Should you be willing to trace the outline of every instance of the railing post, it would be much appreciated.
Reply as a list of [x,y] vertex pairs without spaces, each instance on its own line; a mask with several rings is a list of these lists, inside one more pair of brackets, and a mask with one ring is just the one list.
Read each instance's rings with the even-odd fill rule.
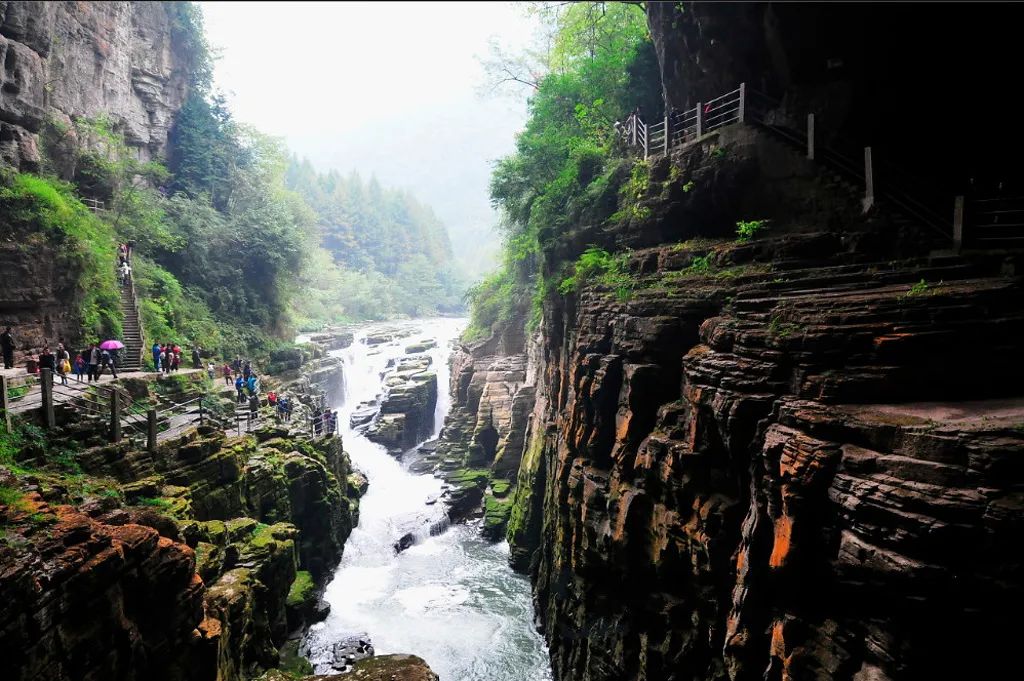
[[695,139],[699,139],[702,135],[703,121],[703,110],[701,102],[697,102],[696,111],[696,128]]
[[204,419],[203,402],[201,398],[200,397],[199,404],[199,424],[203,426]]
[[962,247],[963,237],[964,200],[964,196],[960,195],[955,197],[954,208],[953,237],[953,247],[956,252],[960,252]]
[[12,424],[9,410],[8,391],[8,382],[6,376],[0,375],[0,412],[3,416],[3,421],[5,432],[12,433]]
[[739,98],[738,121],[741,123],[745,122],[745,83],[741,83],[739,87]]
[[157,441],[157,412],[154,408],[147,411],[147,451],[151,454],[156,453]]
[[863,211],[867,212],[874,206],[874,188],[871,147],[865,147],[864,152],[865,174],[865,196],[863,202]]
[[55,427],[55,417],[53,399],[53,394],[52,371],[49,369],[40,369],[40,380],[42,399],[42,403],[44,414],[46,428],[51,429]]
[[630,118],[631,124],[631,145],[635,147],[637,144],[637,117],[634,113]]
[[111,441],[115,443],[120,442],[122,438],[121,423],[121,413],[119,396],[116,390],[112,390],[110,398],[111,412]]
[[664,153],[666,156],[669,154],[670,146],[670,139],[671,135],[670,126],[670,118],[667,114],[664,118]]
[[650,134],[648,126],[644,125],[643,132],[643,136],[644,159],[647,160],[649,153],[649,136]]
[[812,113],[807,115],[807,158],[810,160],[814,160],[815,156],[815,125],[814,114]]

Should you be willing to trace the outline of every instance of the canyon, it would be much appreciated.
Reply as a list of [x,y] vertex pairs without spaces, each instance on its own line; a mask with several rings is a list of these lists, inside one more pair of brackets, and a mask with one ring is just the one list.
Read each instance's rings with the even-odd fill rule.
[[[962,239],[955,239],[953,200],[941,204],[941,225],[887,188],[896,164],[920,175],[945,201],[1015,172],[1005,150],[1020,148],[1004,109],[989,121],[980,106],[954,121],[940,81],[955,72],[967,99],[985,98],[1004,47],[982,44],[986,24],[1001,37],[1010,23],[993,8],[963,20],[971,39],[946,55],[908,10],[815,7],[806,12],[769,4],[647,3],[646,18],[666,109],[688,110],[742,84],[758,111],[670,151],[610,145],[622,158],[611,210],[597,199],[566,229],[540,228],[535,310],[526,302],[469,341],[458,319],[421,320],[326,331],[269,354],[270,383],[297,397],[295,424],[263,423],[248,433],[204,425],[149,452],[69,428],[51,440],[88,440],[73,468],[55,476],[46,447],[25,447],[0,474],[0,485],[20,495],[4,507],[0,562],[0,651],[14,679],[402,680],[715,681],[832,679],[843,681],[1000,677],[1015,665],[1016,610],[1024,601],[1019,541],[1024,523],[1023,250],[978,239],[969,214]],[[188,52],[169,5],[150,3],[0,3],[0,158],[17,169],[38,170],[49,129],[73,129],[73,119],[108,115],[142,160],[159,158],[188,89]],[[73,330],[79,270],[54,267],[60,248],[5,215],[0,268],[15,275],[0,301],[31,346]],[[304,419],[322,405],[339,411],[341,435],[311,434]],[[836,169],[825,152],[852,138],[858,171]],[[789,133],[806,125],[808,112],[817,115],[819,156]],[[857,176],[870,141],[877,163],[877,196]],[[941,132],[957,126],[1005,133],[999,145]],[[930,114],[914,126],[890,123],[915,105]],[[952,32],[964,13],[942,8],[935,21]],[[606,255],[604,272],[586,271],[586,253]],[[157,403],[159,387],[136,385],[140,398]],[[230,387],[219,395],[223,419],[232,411]],[[889,19],[875,41],[863,40],[869,27]],[[176,400],[200,390],[180,379]],[[25,259],[21,241],[33,243],[40,258]]]

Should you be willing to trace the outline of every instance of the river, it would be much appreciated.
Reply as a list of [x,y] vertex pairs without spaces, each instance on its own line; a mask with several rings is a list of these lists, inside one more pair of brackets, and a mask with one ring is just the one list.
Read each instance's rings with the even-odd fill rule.
[[[390,359],[404,356],[404,346],[413,340],[433,337],[439,346],[430,351],[440,386],[433,433],[438,434],[450,405],[448,361],[452,342],[464,327],[464,319],[432,319],[407,322],[417,333],[388,344],[369,348],[363,341],[371,326],[359,330],[351,347],[332,353],[343,358],[345,377],[344,400],[337,408],[344,445],[353,462],[369,479],[369,490],[360,502],[360,520],[345,546],[343,558],[323,596],[332,608],[327,620],[312,627],[305,642],[317,673],[331,673],[332,642],[364,631],[372,640],[376,654],[407,653],[422,656],[443,681],[546,681],[552,679],[543,640],[534,629],[529,582],[509,569],[507,543],[492,544],[480,538],[478,525],[457,525],[436,536],[429,536],[429,525],[445,517],[442,502],[432,503],[442,492],[442,482],[433,476],[412,474],[383,448],[350,429],[348,416],[359,402],[377,397],[382,391],[381,375]],[[419,541],[398,555],[392,546],[406,532],[416,532]]]

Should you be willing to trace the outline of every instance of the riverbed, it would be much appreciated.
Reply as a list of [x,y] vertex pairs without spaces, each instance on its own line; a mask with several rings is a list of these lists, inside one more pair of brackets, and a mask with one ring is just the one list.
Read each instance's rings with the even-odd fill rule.
[[[413,334],[373,348],[365,344],[366,335],[381,327],[360,328],[351,347],[331,353],[343,359],[345,376],[344,399],[337,407],[344,446],[354,464],[369,480],[369,490],[360,503],[360,521],[346,544],[344,557],[324,593],[332,611],[326,620],[312,627],[304,643],[317,673],[331,673],[332,642],[354,635],[367,633],[377,654],[406,653],[422,656],[443,681],[547,681],[552,678],[543,640],[534,628],[529,581],[509,569],[507,543],[493,544],[482,539],[477,524],[458,525],[432,537],[429,527],[443,525],[442,481],[431,475],[411,474],[403,463],[349,427],[349,414],[361,402],[377,397],[383,390],[381,376],[389,360],[403,356],[405,346],[413,340],[434,339],[438,346],[430,351],[439,387],[433,435],[439,432],[450,405],[448,361],[452,342],[464,328],[465,320],[442,318],[387,325],[387,329],[414,330]],[[402,553],[395,553],[394,542],[411,531],[417,542]]]

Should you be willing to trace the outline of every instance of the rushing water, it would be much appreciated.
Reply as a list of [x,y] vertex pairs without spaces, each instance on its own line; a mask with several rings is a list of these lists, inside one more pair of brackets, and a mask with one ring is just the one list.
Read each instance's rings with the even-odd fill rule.
[[[439,348],[430,351],[438,378],[439,391],[434,430],[438,433],[451,402],[447,391],[450,344],[464,325],[462,320],[436,319],[408,322],[417,333],[384,346],[368,347],[362,342],[367,330],[357,334],[351,347],[337,352],[345,362],[345,396],[338,415],[346,449],[355,464],[369,479],[369,490],[361,500],[359,523],[346,544],[343,559],[324,595],[332,610],[325,622],[313,626],[307,638],[311,660],[318,673],[330,672],[332,642],[360,632],[369,634],[377,654],[410,653],[423,657],[443,681],[543,681],[552,679],[543,642],[534,629],[528,581],[508,569],[508,544],[491,544],[480,537],[477,525],[458,525],[437,536],[429,536],[429,525],[445,517],[441,502],[433,503],[442,492],[442,482],[433,476],[411,474],[382,448],[349,428],[349,415],[359,402],[375,398],[382,390],[381,375],[390,359],[403,356],[406,343],[423,338],[435,338]],[[415,532],[418,543],[398,555],[393,544],[407,532]]]

